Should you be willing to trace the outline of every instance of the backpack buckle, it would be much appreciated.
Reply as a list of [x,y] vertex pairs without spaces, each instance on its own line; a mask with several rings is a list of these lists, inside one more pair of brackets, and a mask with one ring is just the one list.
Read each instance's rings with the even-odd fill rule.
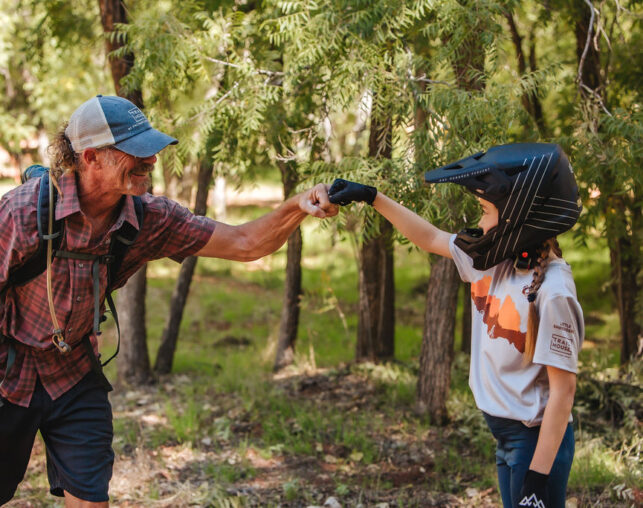
[[61,354],[65,355],[71,352],[72,349],[70,345],[65,342],[64,337],[61,330],[56,330],[52,337],[52,341]]

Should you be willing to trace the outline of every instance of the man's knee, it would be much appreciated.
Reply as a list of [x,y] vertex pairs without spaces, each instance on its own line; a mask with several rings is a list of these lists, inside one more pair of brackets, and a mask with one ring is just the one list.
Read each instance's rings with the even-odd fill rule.
[[110,505],[108,501],[100,502],[95,502],[83,500],[71,494],[67,491],[64,491],[65,503],[65,508],[106,508]]

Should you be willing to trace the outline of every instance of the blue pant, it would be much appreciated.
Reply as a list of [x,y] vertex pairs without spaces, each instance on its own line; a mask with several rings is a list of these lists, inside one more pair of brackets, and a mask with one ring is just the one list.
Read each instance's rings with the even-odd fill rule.
[[[496,462],[501,495],[504,508],[519,508],[518,499],[525,475],[532,460],[541,426],[527,427],[520,421],[492,416],[483,412],[486,421],[497,442],[496,457]],[[574,455],[575,444],[572,424],[568,425],[550,473],[548,483],[549,500],[551,508],[564,508],[565,503],[567,483]]]
[[108,500],[108,487],[111,476],[114,457],[112,446],[112,413],[106,390],[94,373],[90,372],[76,385],[56,400],[52,400],[40,382],[37,382],[30,406],[26,408],[5,401],[0,410],[0,506],[12,498],[18,485],[25,474],[36,434],[40,431],[46,446],[47,470],[51,493],[60,497],[66,491],[83,500],[99,502]]

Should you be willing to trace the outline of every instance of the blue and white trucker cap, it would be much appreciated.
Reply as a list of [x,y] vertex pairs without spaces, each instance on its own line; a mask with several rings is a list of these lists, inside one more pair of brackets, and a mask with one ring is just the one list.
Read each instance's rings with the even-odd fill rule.
[[152,128],[148,120],[138,107],[128,100],[117,96],[106,96],[98,95],[84,103],[75,110],[70,119],[65,132],[75,152],[79,153],[88,148],[97,148],[112,146],[124,152],[137,157],[144,158],[154,155],[170,144],[177,144],[178,140]]

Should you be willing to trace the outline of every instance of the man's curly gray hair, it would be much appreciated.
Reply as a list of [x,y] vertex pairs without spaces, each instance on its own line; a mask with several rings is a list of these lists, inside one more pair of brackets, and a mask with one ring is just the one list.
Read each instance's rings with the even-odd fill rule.
[[74,151],[69,140],[64,132],[68,124],[65,124],[57,133],[48,147],[47,151],[50,157],[50,172],[57,179],[66,172],[77,172],[81,170],[78,157]]

